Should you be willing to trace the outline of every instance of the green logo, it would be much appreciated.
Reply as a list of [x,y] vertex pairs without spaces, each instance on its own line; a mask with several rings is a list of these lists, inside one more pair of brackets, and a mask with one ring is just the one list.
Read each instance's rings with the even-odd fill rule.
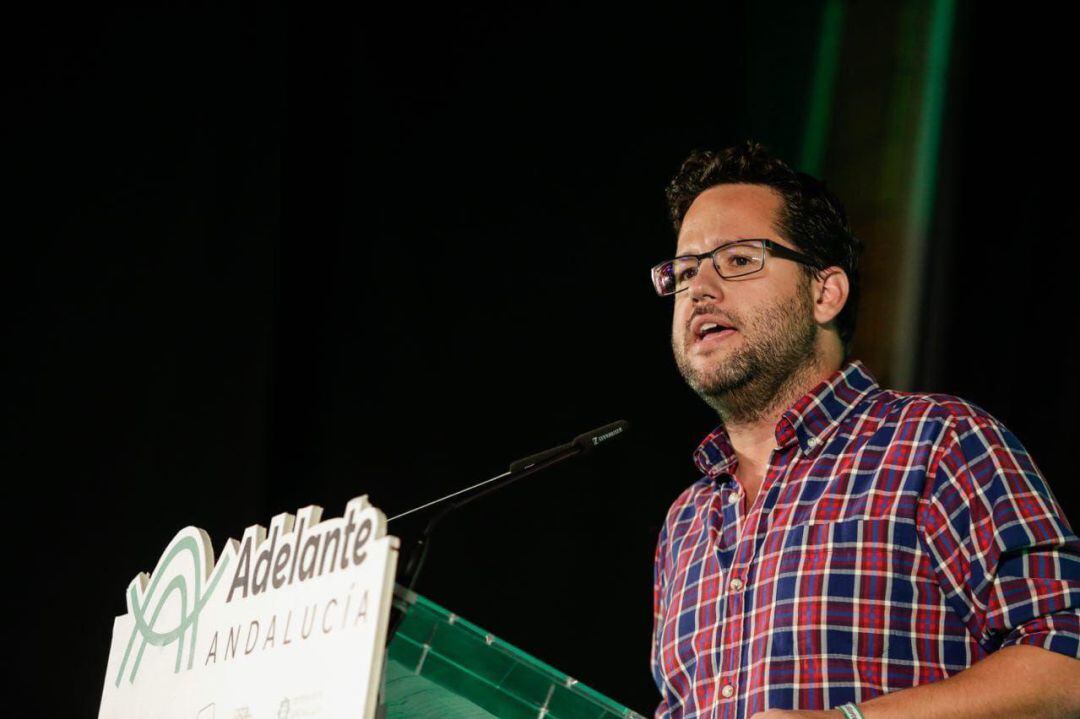
[[[161,560],[146,591],[142,593],[144,603],[140,603],[137,579],[129,587],[129,606],[135,623],[115,679],[115,685],[119,687],[137,639],[142,638],[127,681],[134,682],[147,645],[164,647],[176,642],[177,646],[174,673],[179,673],[186,646],[188,656],[187,668],[191,669],[193,665],[199,615],[215,588],[229,562],[229,556],[223,556],[212,577],[203,591],[204,561],[203,547],[194,535],[189,534],[174,540],[173,546]],[[157,625],[162,611],[175,594],[180,610],[178,621],[164,631]],[[189,555],[193,569],[190,576],[180,572],[170,574],[169,569],[173,562],[185,555]],[[157,591],[164,578],[172,576],[161,591]]]

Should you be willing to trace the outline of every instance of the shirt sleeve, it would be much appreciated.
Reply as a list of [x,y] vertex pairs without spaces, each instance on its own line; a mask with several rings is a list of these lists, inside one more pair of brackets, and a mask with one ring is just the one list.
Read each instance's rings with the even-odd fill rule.
[[669,719],[671,714],[665,684],[660,663],[661,641],[663,627],[664,607],[664,574],[663,570],[664,550],[666,543],[667,527],[666,523],[661,530],[657,546],[654,564],[653,603],[653,631],[650,661],[653,677],[661,696],[661,700],[654,714],[654,719]]
[[934,561],[936,575],[947,602],[987,652],[1013,644],[1030,644],[1080,659],[1080,543],[1034,462],[1016,437],[990,416],[951,417],[928,469],[927,483],[919,510],[920,539]]

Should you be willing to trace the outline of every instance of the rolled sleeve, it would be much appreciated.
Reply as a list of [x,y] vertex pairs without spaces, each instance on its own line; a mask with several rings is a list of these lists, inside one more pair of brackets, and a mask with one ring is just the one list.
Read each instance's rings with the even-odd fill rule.
[[1017,438],[990,416],[950,417],[928,470],[927,483],[919,511],[920,540],[932,558],[937,579],[947,602],[987,652],[1013,644],[1030,644],[1080,659],[1080,543],[1039,471]]
[[651,668],[654,679],[661,696],[661,700],[654,713],[654,719],[668,719],[671,713],[667,697],[666,687],[660,662],[661,642],[664,613],[664,577],[663,564],[667,530],[666,525],[661,531],[657,545],[654,566],[653,601],[653,632],[650,659]]

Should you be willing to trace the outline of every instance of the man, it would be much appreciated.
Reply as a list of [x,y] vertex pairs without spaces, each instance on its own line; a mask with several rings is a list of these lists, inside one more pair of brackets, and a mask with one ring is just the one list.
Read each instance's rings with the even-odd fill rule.
[[1033,462],[1015,436],[982,410],[953,396],[899,393],[880,388],[859,362],[846,360],[857,301],[859,247],[838,201],[817,180],[795,172],[754,143],[718,152],[696,152],[688,158],[666,192],[678,239],[675,259],[652,269],[657,293],[674,296],[672,343],[677,366],[690,387],[718,413],[722,424],[702,441],[693,458],[704,476],[674,501],[660,534],[656,557],[653,671],[662,699],[655,716],[738,718],[821,717],[850,718],[1080,717],[1080,545]]

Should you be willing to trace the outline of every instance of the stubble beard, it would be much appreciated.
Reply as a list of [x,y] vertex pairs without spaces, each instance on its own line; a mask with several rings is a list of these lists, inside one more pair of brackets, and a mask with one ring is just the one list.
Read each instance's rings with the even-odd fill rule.
[[[748,318],[740,318],[728,313],[744,340],[741,346],[724,359],[705,369],[691,363],[688,354],[688,345],[678,346],[673,337],[673,351],[679,371],[691,389],[719,414],[725,424],[740,424],[756,421],[774,410],[782,411],[806,391],[806,386],[817,365],[817,326],[813,318],[813,310],[808,287],[802,286],[790,300],[766,309]],[[687,331],[684,338],[688,342],[691,338]]]

